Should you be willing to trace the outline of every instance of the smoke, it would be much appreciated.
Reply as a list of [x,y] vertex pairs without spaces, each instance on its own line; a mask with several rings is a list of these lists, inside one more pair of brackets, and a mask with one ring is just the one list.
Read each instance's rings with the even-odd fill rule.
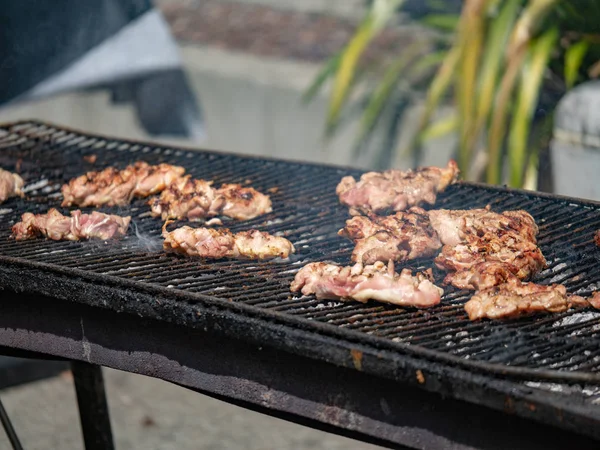
[[132,247],[149,252],[155,252],[162,251],[163,246],[162,243],[162,237],[159,235],[152,235],[148,233],[143,232],[138,225],[134,219],[131,219],[130,225],[134,232],[135,233],[135,237],[130,236],[127,243],[132,244]]

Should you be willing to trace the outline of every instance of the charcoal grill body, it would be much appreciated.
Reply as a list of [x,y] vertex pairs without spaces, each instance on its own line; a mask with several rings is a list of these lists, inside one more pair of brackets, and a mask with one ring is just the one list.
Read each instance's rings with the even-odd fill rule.
[[[414,311],[376,304],[320,302],[311,297],[297,298],[288,291],[295,272],[309,261],[348,262],[352,246],[335,234],[348,215],[335,197],[335,185],[343,175],[360,175],[359,171],[329,167],[167,148],[90,136],[37,122],[0,126],[0,165],[13,170],[18,164],[29,186],[28,199],[14,199],[2,206],[0,238],[0,286],[4,289],[0,325],[0,344],[6,353],[21,351],[54,356],[161,378],[259,411],[392,447],[433,448],[597,448],[600,435],[596,385],[600,384],[597,359],[599,314],[590,310],[501,322],[470,323],[461,307],[469,294],[448,289],[440,306],[427,311]],[[140,200],[125,211],[132,216],[136,227],[124,241],[107,244],[9,240],[10,226],[24,211],[41,212],[60,203],[59,187],[64,181],[85,171],[110,165],[122,166],[139,159],[184,165],[192,175],[222,182],[249,182],[261,191],[271,192],[274,213],[243,223],[225,223],[235,231],[254,227],[287,236],[298,250],[289,261],[204,261],[163,254],[154,248],[162,224],[147,216],[147,207]],[[540,244],[550,266],[536,278],[541,282],[565,282],[570,292],[589,293],[600,279],[593,233],[600,225],[600,210],[598,204],[461,183],[440,197],[437,207],[468,208],[491,205],[494,210],[524,208],[534,215],[540,226]],[[428,268],[431,260],[414,261],[412,268]],[[94,166],[82,158],[93,153],[98,157]]]

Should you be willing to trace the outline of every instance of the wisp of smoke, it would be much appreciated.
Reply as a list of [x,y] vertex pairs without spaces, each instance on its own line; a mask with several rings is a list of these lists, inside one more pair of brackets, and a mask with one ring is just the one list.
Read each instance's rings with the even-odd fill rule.
[[148,234],[142,232],[138,227],[136,222],[132,218],[130,225],[134,232],[137,239],[129,239],[129,243],[133,244],[136,247],[144,250],[150,252],[154,252],[162,250],[162,239],[157,236],[152,236]]

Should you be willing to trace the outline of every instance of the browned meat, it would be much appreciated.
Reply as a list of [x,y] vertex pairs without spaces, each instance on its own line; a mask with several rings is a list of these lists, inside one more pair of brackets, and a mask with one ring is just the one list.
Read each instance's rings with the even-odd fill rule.
[[521,210],[496,213],[486,209],[458,210],[432,210],[428,212],[432,227],[437,232],[442,244],[454,246],[464,242],[468,235],[481,235],[487,233],[494,233],[500,230],[504,232],[509,231],[516,232],[528,241],[535,242],[538,228],[532,216],[525,211]]
[[488,233],[481,237],[469,236],[465,243],[455,246],[445,245],[435,261],[436,265],[440,268],[452,272],[445,278],[445,283],[451,284],[462,289],[482,289],[507,278],[507,273],[511,273],[520,279],[527,279],[542,270],[547,264],[537,244],[526,240],[516,233],[508,231],[506,232]]
[[164,240],[163,247],[166,251],[184,254],[190,256],[196,256],[215,259],[226,258],[249,259],[266,259],[279,257],[286,258],[295,251],[291,242],[285,238],[273,236],[268,233],[252,230],[233,234],[228,229],[196,228],[185,226],[170,232],[163,231]]
[[351,176],[344,177],[338,185],[336,191],[341,203],[350,207],[350,214],[355,215],[366,214],[372,212],[376,213],[388,210],[403,211],[410,207],[426,203],[431,204],[435,203],[437,193],[443,191],[449,185],[455,182],[459,172],[456,164],[452,159],[446,168],[430,167],[424,167],[413,170],[402,171],[398,170],[389,170],[382,172],[370,172],[363,174],[358,182]]
[[461,289],[482,289],[502,283],[513,276],[523,280],[530,277],[545,267],[546,262],[536,242],[538,228],[533,218],[526,211],[508,211],[501,214],[492,212],[487,208],[461,211],[439,210],[429,211],[431,225],[437,233],[444,245],[441,253],[435,258],[436,266],[450,272],[444,281]]
[[593,293],[593,295],[589,298],[587,299],[590,305],[596,309],[600,309],[600,291],[597,291]]
[[506,283],[498,286],[489,287],[478,292],[465,304],[465,309],[470,319],[475,320],[486,318],[492,319],[509,318],[540,312],[563,312],[572,307],[584,307],[589,305],[588,301],[581,297],[567,294],[565,286],[556,284],[547,286],[532,283],[522,282],[515,278],[513,278]]
[[596,244],[596,245],[600,246],[600,230],[599,230],[595,232],[594,236],[594,240]]
[[151,212],[152,216],[160,216],[163,220],[187,218],[192,221],[214,216],[219,214],[224,202],[217,199],[216,190],[211,186],[212,182],[191,179],[190,175],[177,180],[161,193],[160,197],[154,198],[150,200]]
[[24,183],[23,179],[18,175],[2,169],[0,169],[0,203],[2,203],[11,197],[18,196],[24,196],[22,190]]
[[63,199],[62,206],[100,206],[104,205],[111,206],[123,206],[129,204],[134,197],[142,198],[161,192],[174,181],[182,176],[185,171],[182,167],[163,164],[152,166],[144,162],[140,161],[120,171],[112,167],[96,172],[91,172],[71,180],[62,187]]
[[355,242],[356,246],[352,254],[352,261],[367,264],[372,264],[377,261],[386,262],[390,260],[403,261],[420,257],[432,256],[441,247],[441,243],[429,222],[429,218],[426,211],[418,207],[414,207],[405,212],[399,212],[391,216],[356,216],[346,221],[346,227],[339,231],[339,235],[344,236]]
[[519,270],[504,262],[495,262],[497,261],[488,262],[484,261],[473,265],[467,269],[458,270],[447,275],[444,280],[444,284],[450,284],[460,289],[465,289],[474,290],[481,289],[502,284],[511,279],[516,278],[515,274]]
[[363,303],[372,300],[403,306],[410,306],[420,308],[426,308],[434,306],[440,302],[443,290],[432,283],[430,279],[430,274],[419,273],[414,277],[409,269],[405,269],[399,274],[394,271],[394,266],[391,262],[387,265],[381,262],[365,266],[357,264],[352,267],[346,267],[320,262],[308,264],[297,273],[291,287],[292,292],[301,291],[303,295],[315,294],[318,299],[353,299]]
[[248,220],[272,211],[272,207],[270,197],[257,191],[253,188],[249,187],[243,187],[238,184],[224,184],[218,191],[218,196],[223,202],[221,213],[228,217],[240,220]]
[[247,220],[272,211],[270,198],[250,187],[243,187],[238,184],[225,184],[219,189],[212,188],[212,182],[192,179],[188,176],[177,180],[161,193],[161,197],[150,200],[150,204],[153,216],[161,216],[163,220],[187,218],[193,221],[215,216],[219,214],[241,220]]
[[124,236],[127,231],[131,218],[105,214],[95,211],[90,214],[83,214],[80,210],[72,211],[70,217],[63,215],[53,207],[45,214],[38,214],[26,213],[22,215],[22,221],[13,226],[12,231],[16,240],[25,240],[43,236],[52,240],[69,240],[94,239],[107,240]]

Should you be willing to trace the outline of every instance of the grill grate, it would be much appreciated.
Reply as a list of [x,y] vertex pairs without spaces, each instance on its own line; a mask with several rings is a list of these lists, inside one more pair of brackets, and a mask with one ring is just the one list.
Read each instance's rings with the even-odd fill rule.
[[[539,316],[501,322],[470,322],[462,306],[469,296],[448,287],[441,305],[429,310],[412,310],[372,303],[319,302],[312,297],[293,297],[288,287],[298,269],[310,261],[348,262],[353,245],[336,234],[347,218],[347,210],[338,203],[334,188],[342,176],[362,173],[355,170],[153,146],[84,135],[44,124],[28,122],[0,126],[0,166],[13,171],[18,166],[27,184],[28,199],[13,199],[0,206],[0,263],[9,257],[49,264],[64,270],[77,269],[112,279],[140,282],[169,289],[174,293],[202,294],[218,301],[241,303],[257,310],[269,310],[291,325],[300,324],[309,331],[316,322],[343,329],[359,342],[368,334],[370,341],[386,346],[410,346],[416,351],[427,349],[455,364],[482,363],[488,368],[511,366],[523,369],[529,380],[536,381],[540,372],[552,371],[556,379],[575,373],[598,384],[600,378],[600,312],[591,310]],[[103,211],[131,215],[133,226],[125,240],[112,243],[28,241],[19,243],[9,239],[10,227],[27,211],[39,213],[60,205],[60,187],[65,181],[86,171],[112,165],[122,167],[139,159],[152,163],[167,162],[184,166],[192,176],[223,182],[249,183],[259,190],[270,193],[273,203],[273,213],[247,222],[223,221],[234,231],[255,227],[291,239],[298,251],[289,261],[205,261],[161,253],[160,221],[149,217],[144,201],[140,200],[125,208],[104,208]],[[591,203],[463,183],[451,187],[440,197],[435,207],[457,209],[490,206],[496,211],[523,208],[534,216],[540,228],[539,243],[550,265],[535,280],[542,283],[564,282],[570,292],[585,295],[598,288],[600,281],[600,252],[593,242],[593,232],[600,227],[600,206]],[[198,296],[174,295],[172,301],[187,302],[192,309],[200,300]],[[431,260],[418,260],[407,266],[417,269],[431,267]],[[97,155],[95,164],[87,163],[82,156]]]

